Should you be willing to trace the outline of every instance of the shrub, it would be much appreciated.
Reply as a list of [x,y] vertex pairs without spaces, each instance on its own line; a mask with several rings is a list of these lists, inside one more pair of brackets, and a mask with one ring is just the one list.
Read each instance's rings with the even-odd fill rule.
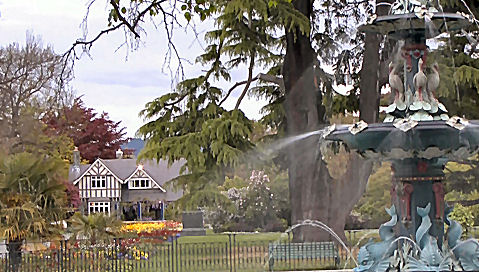
[[458,204],[454,206],[454,209],[449,216],[449,218],[455,220],[460,223],[464,231],[464,235],[467,236],[467,235],[474,225],[474,217],[473,212],[471,207],[467,207],[460,205],[462,204]]

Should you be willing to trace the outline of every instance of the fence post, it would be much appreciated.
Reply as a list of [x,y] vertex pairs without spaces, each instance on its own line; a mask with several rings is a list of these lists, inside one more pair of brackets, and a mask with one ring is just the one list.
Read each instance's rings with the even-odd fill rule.
[[290,270],[292,266],[291,265],[291,232],[288,232],[288,258],[289,268]]
[[236,245],[236,233],[233,233],[233,271],[236,271],[236,263],[237,259],[239,262],[239,249],[238,252],[238,256],[236,256],[236,250],[237,252]]
[[231,233],[226,234],[228,235],[229,241],[229,262],[230,272],[234,271],[233,270],[232,261],[232,246]]
[[118,240],[118,252],[117,256],[121,256],[121,258],[119,260],[119,271],[121,272],[123,266],[123,272],[125,269],[125,265],[126,259],[125,261],[126,255],[125,249],[125,251],[121,251],[123,250],[122,245],[122,240],[120,237]]
[[171,243],[171,272],[172,272],[176,271],[174,269],[174,241],[172,238]]
[[175,239],[176,249],[175,248],[176,264],[176,272],[180,271],[179,270],[178,259],[178,237],[173,238]]
[[57,251],[57,261],[58,271],[62,272],[62,264],[61,266],[62,260],[62,242],[60,239],[59,243],[59,247]]
[[113,241],[113,248],[111,253],[112,265],[112,270],[113,268],[115,272],[118,272],[117,265],[118,264],[117,259],[118,258],[117,245],[118,241],[117,238],[114,238]]

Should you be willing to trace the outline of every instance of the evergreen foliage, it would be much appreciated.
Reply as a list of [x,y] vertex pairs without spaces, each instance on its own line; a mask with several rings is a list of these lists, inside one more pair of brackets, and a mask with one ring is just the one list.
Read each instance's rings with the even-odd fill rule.
[[49,237],[60,233],[62,226],[59,222],[66,218],[67,214],[70,210],[67,203],[67,196],[63,178],[65,174],[64,162],[55,158],[27,153],[18,153],[9,155],[3,154],[0,157],[0,237],[9,241],[22,241],[27,238],[31,239],[36,238]]
[[274,5],[269,5],[269,1],[213,1],[217,9],[217,29],[207,32],[206,37],[210,44],[202,55],[197,58],[197,62],[205,66],[211,66],[203,75],[180,82],[174,92],[165,95],[147,104],[141,115],[149,119],[154,119],[140,128],[139,133],[149,140],[139,158],[167,159],[171,162],[183,158],[187,161],[183,170],[186,175],[177,179],[179,186],[186,186],[189,205],[204,205],[225,199],[215,188],[223,183],[225,171],[239,165],[242,161],[244,153],[251,149],[254,145],[251,139],[254,124],[238,108],[239,102],[234,110],[227,111],[221,105],[234,89],[227,91],[221,89],[215,85],[219,80],[231,80],[230,71],[246,63],[249,67],[248,81],[237,86],[245,85],[243,98],[253,79],[253,69],[254,65],[271,66],[278,66],[281,60],[280,50],[281,40],[276,34],[279,30],[280,24],[299,25],[302,31],[309,32],[309,21],[299,15],[288,1],[276,1]]
[[[477,41],[479,36],[479,25],[477,19],[460,33],[451,33],[449,37],[439,39],[439,48],[433,52],[430,59],[439,63],[440,69],[441,81],[438,92],[439,99],[442,100],[452,115],[464,116],[469,119],[479,119],[479,113],[477,109],[479,105],[479,50]],[[479,17],[479,8],[476,3],[469,1],[466,8],[465,2],[458,0],[445,0],[441,1],[445,11],[449,10],[462,12],[468,16],[472,16]]]
[[[318,58],[326,64],[335,65],[337,78],[343,81],[344,75],[357,73],[359,61],[355,61],[355,56],[361,51],[360,42],[351,31],[352,25],[347,23],[353,18],[360,19],[362,14],[350,4],[339,1],[327,1],[315,6],[315,18],[307,18],[294,8],[290,0],[235,0],[231,1],[187,1],[181,9],[189,12],[188,19],[198,14],[204,20],[204,13],[216,20],[216,28],[206,33],[205,37],[208,43],[204,53],[197,57],[196,62],[208,68],[202,75],[184,80],[177,85],[175,90],[147,104],[140,114],[149,121],[138,131],[147,141],[146,147],[140,155],[140,159],[166,159],[171,162],[182,158],[187,160],[183,169],[185,175],[176,179],[174,183],[185,188],[185,195],[178,206],[194,208],[217,202],[228,201],[218,192],[217,187],[223,185],[225,175],[244,161],[244,153],[256,146],[252,139],[253,123],[238,109],[242,99],[248,94],[266,99],[270,102],[263,110],[264,116],[260,122],[273,132],[264,136],[270,139],[272,134],[283,137],[286,123],[283,104],[285,92],[281,77],[285,43],[284,32],[297,28],[300,33],[311,35],[318,53]],[[338,95],[333,94],[334,77],[319,68],[319,60],[315,66],[317,73],[316,81],[322,92],[327,93],[324,103],[331,103]],[[230,81],[232,72],[245,66],[248,70],[247,80],[235,83],[229,90],[218,88],[218,81]],[[233,110],[225,110],[222,105],[238,87],[244,88]],[[357,100],[346,103],[334,102],[337,106],[329,106],[330,112],[352,110],[357,106]],[[256,68],[262,68],[267,73],[253,74]],[[347,70],[341,65],[347,62]],[[340,44],[353,44],[348,47]]]

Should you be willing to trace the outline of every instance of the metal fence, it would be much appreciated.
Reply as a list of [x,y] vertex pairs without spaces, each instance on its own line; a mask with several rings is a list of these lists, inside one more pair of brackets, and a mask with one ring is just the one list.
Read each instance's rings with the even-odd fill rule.
[[243,241],[234,234],[230,234],[224,241],[215,241],[195,242],[181,242],[176,239],[168,241],[160,241],[156,239],[116,239],[110,243],[101,245],[90,245],[80,242],[60,241],[44,243],[31,243],[18,245],[19,251],[12,250],[15,246],[9,245],[10,251],[0,254],[0,271],[20,271],[24,272],[53,271],[57,272],[70,271],[162,271],[169,272],[192,271],[255,271],[309,269],[317,269],[338,267],[340,261],[345,261],[347,257],[346,252],[330,241],[331,248],[326,248],[324,243],[311,243],[307,245],[292,243],[289,239],[275,242],[263,241]]

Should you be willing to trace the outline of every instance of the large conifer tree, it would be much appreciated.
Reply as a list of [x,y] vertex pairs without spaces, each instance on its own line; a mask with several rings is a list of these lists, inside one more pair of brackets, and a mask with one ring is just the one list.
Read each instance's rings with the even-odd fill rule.
[[[327,125],[327,119],[332,113],[358,109],[359,70],[361,66],[362,46],[362,37],[350,30],[355,27],[353,20],[364,17],[357,5],[368,3],[348,3],[343,1],[283,0],[189,0],[172,7],[165,1],[132,1],[125,5],[118,1],[111,1],[112,8],[109,17],[109,28],[91,40],[77,41],[76,45],[90,46],[101,35],[120,28],[133,33],[133,37],[140,38],[140,27],[146,14],[163,21],[169,39],[179,11],[189,21],[193,18],[205,19],[209,16],[217,21],[217,28],[207,33],[209,45],[198,60],[203,66],[210,66],[202,75],[181,81],[173,91],[147,104],[141,115],[150,120],[138,131],[149,141],[141,157],[146,158],[167,159],[171,162],[182,158],[186,159],[185,169],[188,173],[178,179],[178,184],[186,187],[186,194],[180,205],[194,207],[207,205],[224,198],[216,189],[229,171],[243,161],[245,152],[254,147],[251,141],[252,124],[239,109],[242,99],[249,94],[266,97],[271,103],[264,108],[266,114],[262,121],[281,136],[296,135],[321,128]],[[318,138],[311,137],[288,148],[287,165],[289,169],[293,224],[304,219],[318,219],[331,226],[342,235],[345,219],[364,190],[370,168],[352,155],[345,167],[349,171],[335,181],[330,175],[318,149]],[[231,80],[231,71],[246,66],[247,79],[234,83],[229,90],[219,88],[219,80]],[[319,240],[326,239],[330,236],[320,230],[299,228],[295,236],[298,240]],[[347,97],[334,94],[333,83],[349,83],[347,79],[352,77],[354,88]],[[223,102],[240,86],[242,90],[233,110],[223,109]],[[333,66],[335,74],[329,74],[320,68],[325,64]],[[376,115],[368,119],[377,119],[377,105],[370,111]],[[177,53],[174,42],[170,39],[171,52]],[[258,67],[263,68],[263,73],[254,74]]]

